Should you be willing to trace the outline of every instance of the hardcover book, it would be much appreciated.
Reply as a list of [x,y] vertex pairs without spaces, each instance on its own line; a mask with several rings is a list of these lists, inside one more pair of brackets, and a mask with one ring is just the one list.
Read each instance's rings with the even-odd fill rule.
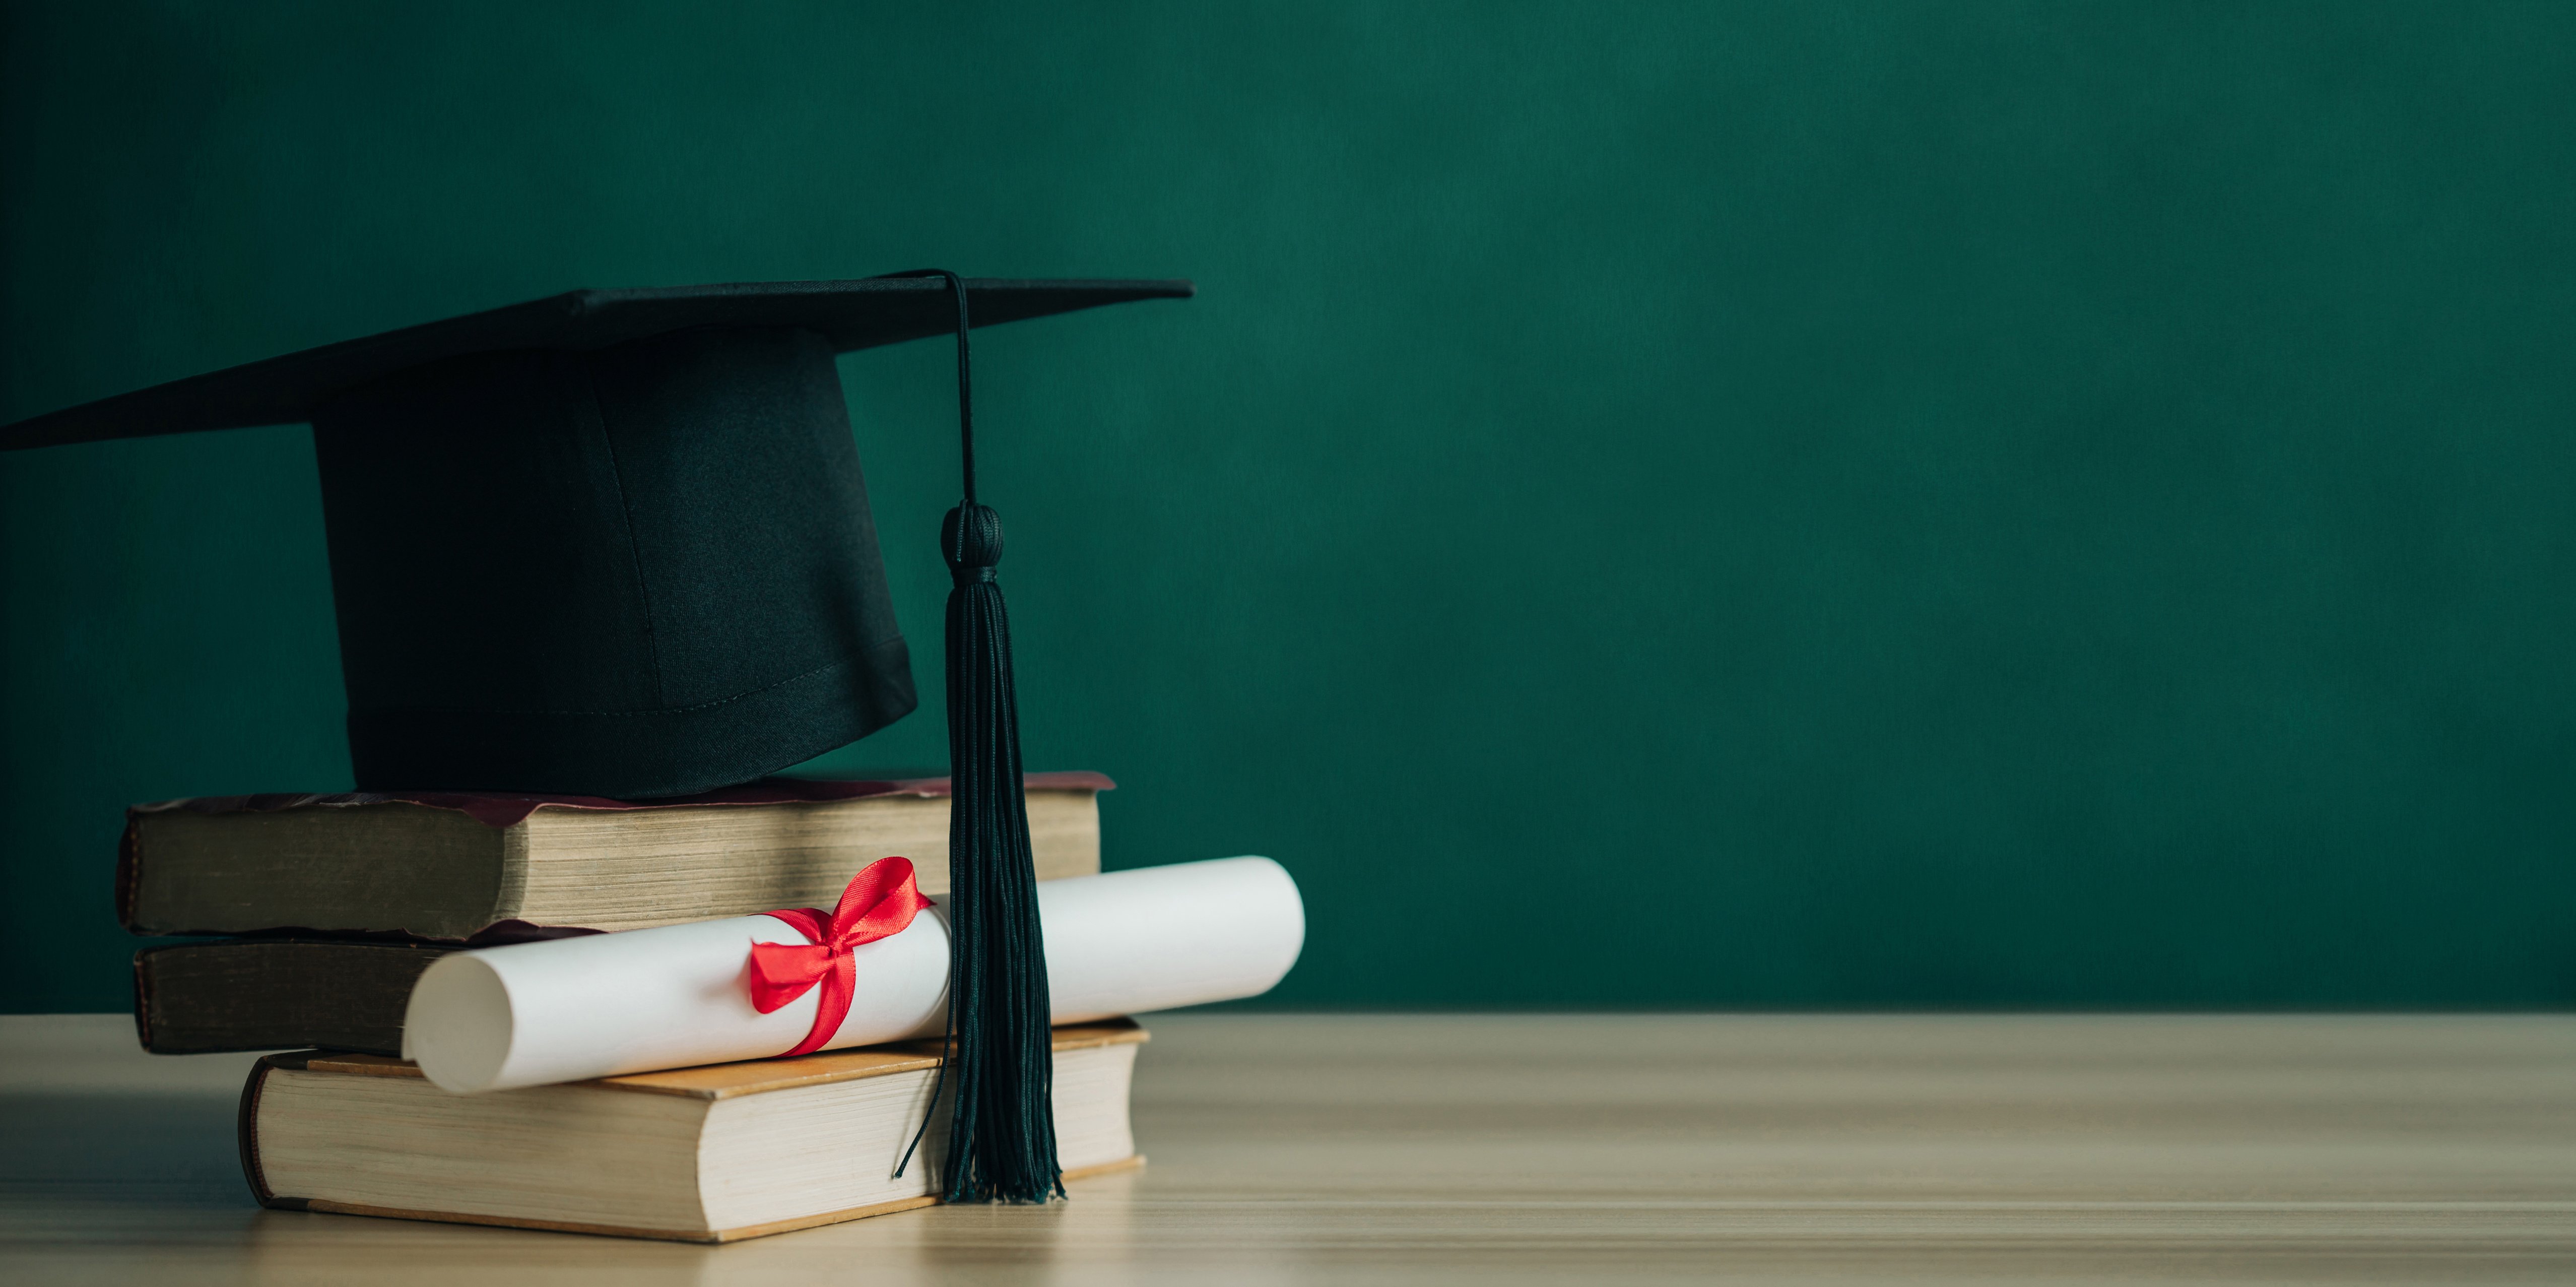
[[[173,801],[130,809],[116,878],[119,917],[132,934],[171,935],[297,932],[484,943],[569,930],[624,930],[832,902],[853,874],[879,857],[910,857],[924,893],[947,892],[948,779],[862,782],[773,779],[689,797],[639,802],[582,797],[451,793],[227,797]],[[1039,879],[1097,873],[1101,841],[1095,794],[1115,785],[1098,773],[1028,774],[1027,813]]]
[[406,1003],[421,973],[450,948],[428,944],[248,938],[147,948],[135,957],[135,1019],[142,1048],[161,1055],[314,1047],[391,1055],[399,1054]]
[[[307,1053],[265,1056],[247,1080],[240,1107],[240,1144],[245,1176],[261,1204],[274,1208],[717,1243],[933,1205],[949,1098],[942,1094],[921,1149],[899,1176],[895,1169],[932,1108],[941,1051],[933,1041],[466,1095],[441,1092],[404,1061],[374,1056]],[[1147,1034],[1130,1020],[1056,1028],[1054,1033],[1054,1109],[1059,1158],[1069,1181],[1138,1165],[1128,1113],[1133,1061]]]

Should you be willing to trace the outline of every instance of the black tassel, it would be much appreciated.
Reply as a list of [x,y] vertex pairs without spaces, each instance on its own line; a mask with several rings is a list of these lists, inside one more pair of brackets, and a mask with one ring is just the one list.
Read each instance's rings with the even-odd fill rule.
[[940,545],[955,582],[946,609],[946,679],[952,788],[948,919],[952,945],[948,1036],[940,1081],[954,1086],[943,1185],[946,1201],[1042,1202],[1063,1195],[1051,1104],[1052,1061],[1049,996],[1024,795],[1007,613],[994,573],[1005,544],[998,513],[976,502],[966,290],[955,273],[932,270],[894,275],[946,278],[956,299],[964,500],[945,517]]
[[951,1022],[956,1032],[956,1093],[949,1132],[946,1200],[1037,1202],[1062,1194],[1052,1113],[1050,1003],[1022,781],[1007,615],[994,572],[1004,541],[995,511],[969,501],[948,513],[941,542],[955,581],[947,606],[947,678],[952,786],[950,927],[952,935]]

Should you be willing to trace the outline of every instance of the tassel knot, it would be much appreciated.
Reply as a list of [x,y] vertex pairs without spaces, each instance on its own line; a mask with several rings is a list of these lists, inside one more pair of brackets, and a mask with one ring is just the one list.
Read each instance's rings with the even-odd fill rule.
[[992,582],[1004,548],[1003,528],[997,510],[969,501],[950,510],[943,521],[941,543],[943,555],[957,583]]

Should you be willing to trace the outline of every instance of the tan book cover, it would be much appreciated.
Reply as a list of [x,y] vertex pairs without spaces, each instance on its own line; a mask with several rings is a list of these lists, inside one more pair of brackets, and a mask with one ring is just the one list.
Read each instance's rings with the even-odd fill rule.
[[[440,1092],[406,1061],[379,1056],[312,1052],[265,1056],[252,1071],[240,1104],[240,1146],[245,1175],[258,1201],[269,1208],[718,1243],[933,1205],[946,1108],[944,1095],[917,1155],[899,1177],[894,1168],[923,1122],[940,1062],[938,1043],[909,1043],[780,1059],[749,1061],[475,1095]],[[1127,1110],[1134,1058],[1148,1033],[1124,1019],[1057,1028],[1054,1042],[1057,1149],[1068,1180],[1139,1166]]]

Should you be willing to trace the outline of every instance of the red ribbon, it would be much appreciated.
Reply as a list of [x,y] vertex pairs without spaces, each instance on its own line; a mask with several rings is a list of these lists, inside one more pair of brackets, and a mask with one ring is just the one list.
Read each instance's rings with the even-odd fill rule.
[[806,907],[763,912],[795,928],[809,940],[801,944],[754,943],[751,948],[748,989],[753,1006],[764,1015],[789,1004],[819,984],[822,990],[813,1024],[805,1039],[779,1057],[804,1055],[825,1046],[847,1016],[855,992],[855,967],[852,948],[903,932],[918,913],[934,904],[917,890],[912,863],[901,857],[887,857],[870,864],[851,879],[832,913]]

